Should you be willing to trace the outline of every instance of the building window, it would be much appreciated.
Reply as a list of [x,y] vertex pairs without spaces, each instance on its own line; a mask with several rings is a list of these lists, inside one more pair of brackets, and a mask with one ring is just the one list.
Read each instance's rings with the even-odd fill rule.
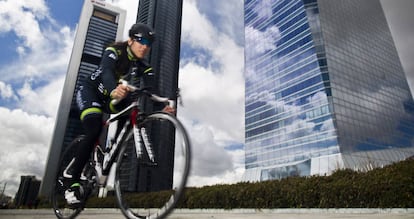
[[100,10],[94,9],[93,14],[94,17],[97,17],[113,23],[116,23],[116,15],[112,14],[110,14],[106,12]]

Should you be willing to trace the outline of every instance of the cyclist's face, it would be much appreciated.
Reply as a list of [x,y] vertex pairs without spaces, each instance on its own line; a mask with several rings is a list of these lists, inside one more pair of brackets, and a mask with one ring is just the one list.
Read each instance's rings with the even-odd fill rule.
[[129,39],[130,42],[129,43],[130,46],[132,51],[137,58],[144,58],[145,55],[149,52],[151,47],[150,44],[145,44],[140,41],[141,40],[133,39]]

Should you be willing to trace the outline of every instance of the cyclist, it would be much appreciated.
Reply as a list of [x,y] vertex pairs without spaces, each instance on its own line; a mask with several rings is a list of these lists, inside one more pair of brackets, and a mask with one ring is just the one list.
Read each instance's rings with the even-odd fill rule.
[[[143,83],[147,86],[152,86],[154,73],[151,67],[146,62],[144,58],[148,53],[155,38],[155,33],[151,27],[145,24],[139,23],[132,25],[129,31],[129,37],[127,41],[114,43],[105,49],[99,66],[93,73],[82,82],[76,95],[77,104],[81,113],[80,117],[85,133],[85,137],[76,152],[74,162],[64,171],[63,175],[68,183],[68,188],[65,192],[65,197],[68,204],[76,208],[82,204],[84,191],[80,183],[81,173],[91,154],[95,144],[101,133],[102,129],[102,125],[103,113],[116,113],[129,104],[128,88],[124,85],[118,83],[119,79],[127,77],[135,83],[141,84]],[[116,106],[110,102],[114,99],[121,100]],[[170,108],[165,108],[164,111],[171,112],[175,111]]]

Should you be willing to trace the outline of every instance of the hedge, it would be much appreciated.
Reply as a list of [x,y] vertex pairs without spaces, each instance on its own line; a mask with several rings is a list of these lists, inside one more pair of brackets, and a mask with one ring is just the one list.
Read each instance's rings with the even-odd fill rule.
[[[411,159],[366,172],[358,172],[347,169],[339,170],[328,176],[293,177],[280,180],[275,180],[260,182],[242,182],[235,184],[222,184],[197,188],[186,188],[184,196],[178,204],[178,208],[199,208],[203,209],[212,208],[226,209],[245,208],[265,209],[278,208],[414,208],[414,160]],[[132,196],[131,207],[153,207],[158,205],[168,193],[168,191],[147,193],[143,196]],[[87,207],[106,208],[117,208],[116,199],[112,196],[104,199],[93,197],[88,200]]]

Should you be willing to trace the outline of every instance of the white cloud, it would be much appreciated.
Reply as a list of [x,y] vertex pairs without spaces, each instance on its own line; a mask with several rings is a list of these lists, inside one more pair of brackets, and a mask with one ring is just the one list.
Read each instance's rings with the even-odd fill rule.
[[[243,69],[244,63],[243,48],[235,43],[235,39],[224,33],[232,31],[219,32],[219,27],[215,26],[208,20],[206,15],[200,13],[197,7],[196,1],[184,1],[183,12],[182,37],[182,44],[188,44],[193,48],[201,49],[209,55],[202,55],[185,60],[181,60],[180,77],[179,85],[185,106],[178,109],[178,116],[182,117],[191,136],[193,147],[193,165],[189,185],[194,186],[222,183],[228,183],[240,180],[243,172],[244,159],[239,150],[226,150],[225,147],[231,144],[244,144],[244,86]],[[192,61],[198,59],[205,59],[209,56],[211,60],[206,60],[207,66],[202,66]],[[214,69],[210,63],[215,63]]]
[[0,97],[6,99],[12,99],[17,100],[17,96],[13,93],[13,89],[12,86],[1,81],[0,82]]
[[107,0],[109,3],[114,5],[120,8],[125,9],[127,10],[126,18],[125,26],[124,31],[123,39],[127,39],[128,37],[128,32],[130,27],[135,23],[136,23],[137,11],[135,10],[129,10],[127,9],[134,9],[138,8],[139,1],[137,0],[121,0],[109,1]]
[[245,28],[246,36],[245,34],[246,39],[245,46],[250,49],[246,52],[246,59],[251,59],[256,57],[262,54],[267,51],[276,49],[276,42],[280,39],[281,35],[279,29],[275,26],[268,28],[264,31],[257,30],[254,27],[248,26]]
[[[72,49],[74,36],[74,31],[66,26],[60,27],[56,23],[49,15],[49,10],[46,4],[43,0],[29,1],[11,1],[9,0],[0,2],[0,32],[13,32],[17,35],[16,44],[16,52],[20,57],[7,65],[2,66],[2,83],[0,83],[1,99],[12,98],[15,100],[19,99],[18,105],[26,112],[42,114],[51,116],[55,114],[60,97],[63,85],[63,81]],[[14,88],[6,84],[7,83],[13,84]]]
[[62,75],[53,81],[42,87],[37,88],[33,90],[29,82],[26,82],[22,88],[18,90],[19,96],[21,96],[21,100],[19,106],[23,109],[27,110],[28,112],[33,113],[51,116],[52,118],[56,118],[56,115],[62,93],[62,90],[64,82],[65,77],[66,76]]
[[44,1],[42,0],[23,0],[19,1],[11,0],[0,1],[0,32],[6,32],[13,31],[22,41],[23,39],[24,44],[30,47],[35,47],[36,43],[42,40],[42,35],[37,20],[39,19],[43,19],[47,16],[48,10]]
[[[191,113],[190,118],[197,118],[198,121],[209,123],[217,130],[213,130],[219,133],[222,131],[231,135],[225,140],[237,139],[237,141],[244,139],[243,107],[244,103],[244,86],[243,69],[244,65],[243,48],[235,44],[232,39],[213,28],[211,23],[201,14],[199,14],[194,4],[187,4],[184,1],[182,43],[193,42],[195,47],[203,48],[207,53],[211,54],[212,62],[220,64],[218,68],[213,68],[209,66],[201,66],[194,63],[189,60],[182,60],[180,72],[180,87],[183,92],[183,97],[185,104],[186,113]],[[199,34],[186,26],[193,25],[187,23],[201,23],[205,25],[203,29],[211,32]],[[200,35],[215,35],[217,38],[209,38],[207,43]],[[209,44],[214,42],[214,47]],[[188,9],[192,13],[187,13]],[[211,40],[218,38],[219,40]]]
[[182,26],[182,39],[186,39],[181,43],[188,43],[195,47],[199,47],[214,48],[220,36],[215,35],[215,31],[212,26],[209,20],[207,20],[206,16],[200,13],[197,8],[196,1],[184,1],[183,5]]
[[208,127],[202,124],[189,125],[185,119],[185,127],[190,127],[190,135],[192,143],[192,167],[189,179],[188,186],[195,186],[197,187],[207,185],[230,183],[234,183],[240,181],[241,177],[244,172],[244,150],[239,149],[239,150],[228,151],[218,142],[215,139],[213,127]]
[[57,25],[55,21],[49,16],[49,10],[44,0],[39,0],[31,1],[32,0],[19,1],[7,0],[0,2],[0,32],[12,32],[17,36],[16,41],[16,53],[21,57],[10,64],[3,67],[2,72],[2,80],[7,81],[20,81],[22,77],[37,80],[52,80],[55,75],[65,73],[69,55],[72,49],[73,41],[74,31],[65,26],[61,27]]
[[[196,1],[198,13],[203,14],[207,19],[211,21],[213,28],[229,36],[234,40],[240,45],[242,45],[244,41],[244,34],[241,33],[244,27],[243,18],[244,11],[243,8],[244,0],[229,0],[225,1],[219,0],[200,0]],[[219,37],[215,39],[220,40]]]
[[269,19],[273,14],[272,9],[272,5],[276,4],[271,0],[262,0],[261,2],[260,0],[254,9],[257,14],[258,12],[258,18],[263,19]]
[[44,167],[48,151],[48,147],[55,120],[49,117],[30,114],[19,109],[15,110],[11,110],[6,108],[0,107],[0,135],[0,139],[2,139],[2,144],[0,144],[0,162],[2,167],[2,171],[0,171],[0,180],[2,183],[7,182],[7,187],[6,194],[14,196],[17,191],[21,175],[35,175],[39,180],[43,175]]
[[[33,47],[21,47],[19,51],[24,54],[21,57],[8,65],[4,66],[3,71],[2,80],[11,81],[17,82],[31,80],[30,82],[49,81],[57,79],[55,78],[66,74],[67,66],[72,49],[73,43],[74,32],[67,27],[64,27],[60,29],[46,29],[41,31],[44,37],[42,42]],[[23,77],[27,80],[22,80]]]

